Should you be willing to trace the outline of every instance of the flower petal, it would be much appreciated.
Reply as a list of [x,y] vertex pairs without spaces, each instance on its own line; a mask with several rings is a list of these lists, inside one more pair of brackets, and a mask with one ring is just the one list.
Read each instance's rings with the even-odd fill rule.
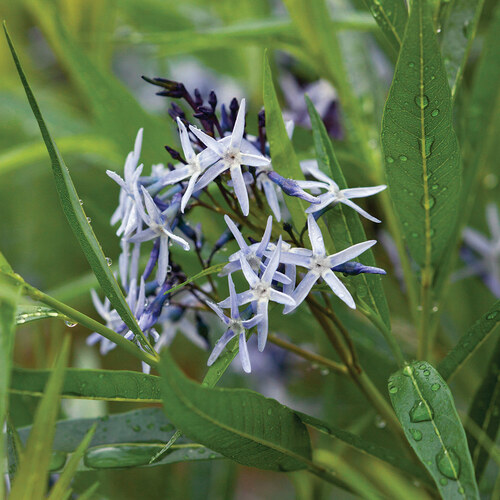
[[335,267],[346,262],[355,258],[378,242],[375,240],[367,240],[369,241],[362,242],[349,247],[342,251],[332,255],[328,256],[328,262],[330,268]]
[[334,293],[351,308],[355,310],[356,306],[354,300],[351,295],[347,289],[337,276],[330,270],[326,270],[322,275],[323,280],[327,283]]
[[308,227],[308,233],[314,256],[322,256],[326,255],[326,252],[323,237],[320,229],[316,221],[312,215],[308,215],[307,221]]
[[240,205],[243,215],[248,216],[249,210],[249,201],[247,189],[245,183],[242,172],[240,167],[233,167],[230,172],[233,183],[233,188],[236,196]]
[[338,200],[342,203],[352,208],[356,211],[361,215],[371,221],[376,223],[380,223],[382,222],[378,219],[372,216],[356,204],[350,200],[345,198]]

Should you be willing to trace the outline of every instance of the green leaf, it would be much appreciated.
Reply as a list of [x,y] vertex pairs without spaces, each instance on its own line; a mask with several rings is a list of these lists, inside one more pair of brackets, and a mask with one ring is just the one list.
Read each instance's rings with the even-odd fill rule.
[[438,371],[445,380],[449,380],[461,366],[465,363],[468,358],[480,345],[497,325],[500,320],[500,300],[498,300],[479,318],[461,338],[454,348],[448,354],[437,366]]
[[164,351],[160,365],[161,381],[164,410],[171,421],[187,436],[241,464],[271,470],[291,471],[307,467],[311,454],[309,437],[305,427],[297,416],[290,410],[276,401],[249,390],[237,389],[211,389],[200,385],[186,378],[175,364],[168,351]]
[[385,107],[382,128],[382,142],[385,158],[386,172],[391,197],[398,215],[410,254],[417,263],[429,272],[436,268],[454,233],[459,205],[461,170],[458,143],[453,129],[451,99],[446,73],[441,59],[430,8],[426,0],[414,0],[395,72],[393,81]]
[[37,306],[25,304],[17,305],[16,314],[16,324],[19,325],[39,320],[51,318],[58,318],[64,320],[68,320],[67,316],[64,315],[52,308],[44,306]]
[[475,35],[477,27],[484,3],[484,0],[453,0],[443,4],[442,27],[441,29],[443,34],[441,42],[441,50],[447,74],[452,96],[454,98],[462,78],[464,70]]
[[295,412],[305,425],[309,425],[330,436],[343,442],[366,456],[375,458],[389,464],[400,471],[406,474],[426,483],[431,483],[427,474],[422,470],[416,468],[413,462],[391,450],[382,447],[356,435],[330,425],[316,418],[301,412]]
[[[14,285],[2,275],[0,273],[0,423],[2,429],[7,416],[9,397],[8,391],[10,382],[15,334],[15,315],[17,302],[21,295],[22,287]],[[0,438],[0,463],[4,463],[5,453],[5,448],[4,439]],[[6,269],[11,268],[0,252],[0,266]],[[0,499],[4,498],[3,485],[0,489]]]
[[[500,339],[499,339],[493,352],[484,377],[481,384],[477,390],[469,410],[469,417],[486,436],[495,444],[500,424]],[[479,483],[484,472],[489,459],[489,454],[480,441],[473,436],[469,434],[469,445],[471,452],[472,459],[475,469],[477,480]]]
[[[76,369],[71,368],[64,371],[64,381],[61,392],[62,397],[73,398],[150,403],[161,403],[159,377],[132,371]],[[10,389],[12,392],[36,396],[41,396],[46,382],[50,375],[50,371],[42,370],[31,370],[14,367]]]
[[364,0],[380,28],[387,39],[396,52],[399,52],[403,37],[406,24],[408,18],[408,14],[406,6],[403,0]]
[[[89,444],[83,461],[78,464],[78,471],[86,470],[140,466],[150,466],[149,461],[164,445],[174,434],[175,428],[165,415],[161,408],[146,408],[99,418],[61,420],[57,422],[53,448],[54,452],[65,457],[74,454],[91,428],[95,426],[95,432]],[[221,459],[221,455],[198,444],[189,442],[181,436],[178,441],[160,461],[154,462],[151,466],[187,461]],[[26,440],[32,427],[27,427],[18,430],[22,441]]]
[[409,443],[433,478],[441,495],[444,500],[469,499],[479,499],[479,495],[465,433],[457,413],[451,393],[446,383],[436,370],[428,362],[416,361],[404,367],[389,378],[389,391],[392,403]]
[[96,429],[96,424],[94,424],[87,433],[65,466],[56,483],[51,490],[47,500],[59,500],[65,497],[70,491],[71,482],[76,473],[80,461],[88,447],[92,439]]
[[126,301],[120,288],[112,272],[109,268],[106,258],[81,205],[80,200],[68,170],[46,125],[33,93],[27,80],[5,25],[4,29],[15,64],[29,102],[38,124],[48,152],[52,162],[52,168],[57,190],[64,213],[77,239],[103,290],[113,306],[126,324],[134,333],[136,337],[145,346],[151,349]]
[[[300,165],[291,141],[288,137],[283,119],[281,110],[273,83],[271,70],[266,52],[264,58],[263,81],[263,94],[265,113],[266,132],[269,143],[273,166],[274,170],[284,177],[296,180],[303,179],[304,177],[301,170]],[[290,213],[296,232],[300,233],[306,222],[305,210],[307,206],[303,200],[285,195],[285,203]]]
[[47,485],[47,473],[49,469],[52,445],[55,432],[55,424],[59,409],[59,398],[63,380],[63,373],[69,354],[70,336],[64,338],[62,347],[46,387],[44,396],[37,408],[34,423],[29,434],[25,451],[13,484],[10,496],[10,500],[36,500],[44,498]]
[[[338,204],[335,208],[326,212],[324,216],[327,221],[327,226],[337,251],[343,250],[347,247],[366,240],[366,236],[361,222],[357,213],[351,209]],[[333,146],[322,120],[308,96],[305,97],[312,126],[314,143],[317,158],[320,168],[330,174],[332,178],[342,190],[348,187],[341,168],[334,153]],[[390,324],[389,310],[380,275],[372,275],[362,274],[356,277],[352,277],[349,281],[356,289],[356,293],[362,297],[388,327]],[[357,259],[365,265],[372,266],[376,265],[375,259],[371,250],[367,250]]]

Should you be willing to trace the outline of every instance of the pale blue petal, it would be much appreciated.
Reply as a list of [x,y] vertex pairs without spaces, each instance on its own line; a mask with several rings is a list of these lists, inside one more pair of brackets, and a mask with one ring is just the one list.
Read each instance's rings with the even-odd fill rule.
[[256,250],[256,255],[260,257],[262,257],[269,243],[272,231],[272,224],[273,220],[272,216],[269,216],[267,220],[266,227],[261,241],[258,246]]
[[350,308],[355,309],[356,307],[355,303],[351,295],[347,289],[337,276],[330,270],[326,270],[322,275],[323,279],[337,296],[338,297],[347,304]]
[[251,373],[251,365],[247,348],[245,332],[241,332],[239,336],[239,355],[243,370],[247,373]]
[[190,179],[187,186],[186,190],[182,197],[181,202],[181,212],[184,213],[185,209],[186,206],[194,190],[195,185],[198,178],[199,174],[194,174]]
[[360,188],[350,188],[339,191],[347,198],[357,198],[370,196],[378,193],[386,189],[388,187],[385,185],[381,185],[377,186]]
[[167,272],[169,263],[169,242],[167,237],[162,236],[160,239],[159,253],[158,256],[156,277],[157,283],[161,286],[165,281],[167,276]]
[[229,341],[235,336],[234,332],[229,328],[216,343],[213,350],[208,359],[207,364],[209,367],[213,364],[222,352],[226,346]]
[[270,294],[270,300],[274,302],[280,303],[280,304],[289,306],[294,307],[296,306],[296,301],[290,296],[282,292],[280,292],[274,289],[271,289]]
[[189,162],[196,156],[190,141],[188,133],[186,127],[178,116],[176,120],[178,125],[181,144],[184,154],[186,161]]
[[245,118],[246,102],[244,98],[240,101],[240,105],[231,136],[230,147],[234,148],[239,150],[241,145],[245,127]]
[[238,304],[237,300],[237,296],[233,280],[230,274],[228,277],[228,284],[230,295],[231,317],[233,319],[237,319],[240,317],[239,312]]
[[239,246],[242,250],[248,250],[248,246],[241,233],[236,225],[228,215],[224,215],[224,219],[228,227],[233,235]]
[[244,216],[248,216],[249,210],[249,201],[248,194],[242,172],[240,167],[233,167],[230,172],[233,183],[233,188],[236,196],[240,205],[242,212]]
[[316,282],[319,278],[318,273],[308,272],[293,292],[292,297],[295,301],[296,305],[294,307],[286,306],[283,311],[284,314],[287,314],[292,311],[302,303],[309,293]]
[[206,170],[194,187],[194,191],[198,191],[204,188],[218,176],[227,170],[228,166],[223,161],[219,161],[213,165]]
[[344,204],[352,208],[361,215],[372,222],[378,223],[382,222],[380,220],[372,216],[356,204],[350,200],[348,199],[340,199],[339,201]]
[[276,272],[280,262],[280,258],[281,250],[282,238],[280,234],[277,246],[272,255],[263,274],[261,279],[263,283],[271,284],[273,277]]
[[216,304],[210,301],[207,301],[206,304],[207,305],[213,310],[224,324],[229,325],[230,321],[230,319],[225,315],[220,307]]
[[128,241],[136,243],[139,242],[143,242],[148,241],[155,238],[159,236],[158,233],[153,230],[149,228],[135,234],[134,236],[127,238]]
[[268,204],[276,218],[277,222],[281,222],[281,212],[276,191],[275,185],[270,180],[266,179],[267,180],[262,181],[262,184],[264,191]]
[[259,302],[257,306],[257,314],[262,316],[260,320],[257,325],[258,339],[258,349],[261,353],[265,347],[267,341],[268,331],[268,305],[267,301],[265,302]]
[[240,259],[241,268],[245,277],[248,283],[252,288],[256,286],[259,282],[260,281],[258,277],[249,264],[246,259],[242,256]]
[[224,149],[219,142],[194,126],[190,125],[190,129],[192,133],[209,148],[216,153],[220,157],[222,157],[224,153]]
[[328,256],[328,261],[330,269],[331,268],[353,259],[357,257],[378,242],[375,240],[369,240],[354,245],[342,251],[332,255]]
[[255,167],[265,167],[269,165],[271,161],[263,156],[244,153],[241,153],[241,161],[243,165],[245,165]]
[[326,255],[326,252],[323,237],[320,229],[316,221],[312,215],[308,215],[307,221],[308,227],[308,233],[314,256],[322,256]]

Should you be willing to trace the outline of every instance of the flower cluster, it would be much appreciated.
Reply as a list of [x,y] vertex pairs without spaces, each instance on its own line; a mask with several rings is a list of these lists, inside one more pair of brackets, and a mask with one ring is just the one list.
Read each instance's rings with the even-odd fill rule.
[[[258,117],[258,135],[246,134],[245,117],[245,99],[232,101],[228,109],[223,105],[218,114],[216,93],[210,93],[207,106],[196,90],[193,97],[181,83],[157,78],[149,81],[163,89],[158,94],[184,100],[192,109],[199,126],[190,123],[182,108],[173,102],[168,112],[177,125],[182,153],[171,147],[165,146],[175,163],[153,165],[150,176],[144,175],[140,155],[143,131],[139,130],[133,151],[126,158],[123,178],[114,172],[106,172],[120,187],[119,204],[110,222],[118,225],[117,234],[121,239],[122,252],[119,259],[119,277],[127,295],[127,301],[141,328],[157,349],[171,341],[176,330],[180,330],[203,348],[208,344],[206,312],[212,309],[227,328],[215,346],[208,360],[210,366],[233,337],[238,337],[242,367],[248,373],[251,369],[246,343],[248,330],[257,327],[259,351],[264,350],[269,332],[268,310],[270,301],[283,305],[284,315],[293,311],[305,300],[320,278],[348,307],[355,308],[355,300],[335,272],[353,275],[366,272],[384,274],[383,270],[351,261],[375,244],[374,240],[360,243],[328,256],[318,220],[327,209],[341,203],[353,209],[371,221],[380,222],[350,200],[379,193],[385,186],[341,190],[318,166],[314,160],[302,162],[302,170],[309,180],[286,179],[273,169],[265,128],[265,116],[262,111]],[[230,256],[220,275],[228,277],[229,297],[221,301],[215,288],[192,283],[180,289],[170,290],[187,279],[181,267],[172,261],[169,248],[173,245],[188,252],[193,246],[203,270],[208,268],[215,253],[232,239],[236,240],[239,250]],[[290,240],[277,228],[273,228],[273,218],[279,222],[290,217],[283,202],[285,196],[297,197],[311,204],[306,210],[310,248],[304,248],[290,232]],[[200,227],[192,227],[186,219],[197,205],[218,213],[226,212],[234,214],[224,216],[228,228],[209,250]],[[266,202],[270,213],[261,241],[246,240],[234,219],[244,226],[253,206],[262,213],[265,209]],[[133,336],[107,301],[101,303],[94,291],[91,299],[109,327],[133,341]],[[141,244],[153,241],[149,259],[140,274]],[[92,344],[101,341],[101,352],[105,353],[115,346],[95,332],[87,341]],[[237,293],[233,279],[235,272],[241,272],[248,285],[248,290]],[[252,210],[254,235],[259,218],[257,211]],[[227,207],[218,206],[214,191],[225,200]],[[293,134],[293,123],[287,123],[289,136]],[[209,197],[210,203],[204,203],[202,193]],[[227,316],[222,309],[231,309]]]

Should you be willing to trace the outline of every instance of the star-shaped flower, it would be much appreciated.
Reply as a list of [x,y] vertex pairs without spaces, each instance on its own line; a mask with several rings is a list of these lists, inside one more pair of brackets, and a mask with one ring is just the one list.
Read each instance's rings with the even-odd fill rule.
[[309,215],[307,220],[308,228],[308,233],[312,248],[312,255],[303,255],[296,253],[284,252],[281,258],[281,262],[287,264],[293,264],[310,269],[294,291],[291,296],[295,301],[296,305],[285,307],[284,312],[286,314],[294,310],[306,297],[316,282],[321,278],[327,283],[334,293],[350,307],[354,309],[356,307],[353,299],[350,293],[337,276],[333,273],[332,268],[340,265],[358,256],[376,243],[376,240],[371,240],[354,245],[342,251],[327,257],[323,238],[320,228],[312,215]]
[[169,244],[171,239],[185,249],[183,250],[189,250],[190,246],[188,242],[182,238],[174,234],[170,226],[169,216],[175,215],[176,210],[168,207],[165,211],[161,212],[149,193],[142,185],[141,187],[146,208],[146,212],[140,202],[138,205],[140,214],[148,228],[139,232],[128,240],[132,242],[144,242],[159,237],[160,243],[158,258],[156,280],[160,286],[166,279],[169,260]]
[[198,129],[190,125],[191,131],[212,151],[217,155],[218,159],[215,164],[208,168],[195,185],[193,190],[198,191],[204,188],[219,175],[229,169],[233,185],[234,190],[243,213],[246,217],[249,212],[249,200],[246,186],[241,168],[242,165],[257,167],[269,165],[270,160],[260,155],[252,154],[249,150],[253,151],[253,147],[243,139],[245,124],[245,99],[242,99],[232,134],[219,140],[217,140]]
[[251,366],[246,341],[246,330],[252,328],[262,320],[262,316],[258,314],[250,319],[244,320],[240,317],[239,309],[237,301],[237,296],[231,275],[229,275],[228,280],[230,296],[229,299],[231,311],[231,317],[227,317],[219,306],[211,302],[206,303],[217,315],[224,323],[228,328],[216,344],[207,362],[207,366],[211,366],[219,356],[229,341],[235,336],[239,336],[239,352],[243,370],[247,373],[251,373]]
[[332,204],[342,203],[352,208],[364,217],[373,222],[380,223],[381,221],[369,214],[350,199],[354,198],[358,198],[370,196],[378,193],[386,189],[387,185],[381,185],[372,187],[358,188],[351,188],[340,190],[339,186],[329,177],[318,168],[308,168],[308,173],[317,179],[316,181],[296,181],[304,189],[325,189],[326,191],[318,196],[319,203],[312,204],[305,212],[309,214],[321,211],[329,205]]
[[184,213],[186,205],[194,191],[195,185],[200,175],[211,165],[219,159],[218,155],[208,148],[196,154],[191,143],[187,129],[178,116],[177,121],[182,148],[187,164],[176,166],[175,170],[166,173],[158,182],[154,184],[152,188],[155,189],[182,181],[189,177],[189,181],[185,191],[182,197],[181,206],[181,212]]
[[[267,341],[268,329],[268,305],[270,300],[293,308],[295,307],[295,300],[288,295],[272,288],[271,284],[275,277],[276,272],[280,262],[281,248],[281,235],[264,272],[261,277],[256,274],[245,258],[240,257],[241,268],[247,281],[250,286],[250,289],[237,295],[237,301],[238,305],[242,305],[251,302],[254,310],[256,314],[261,316],[261,319],[257,325],[258,337],[258,345],[259,351],[263,350]],[[230,298],[219,303],[219,306],[224,308],[230,306]]]

